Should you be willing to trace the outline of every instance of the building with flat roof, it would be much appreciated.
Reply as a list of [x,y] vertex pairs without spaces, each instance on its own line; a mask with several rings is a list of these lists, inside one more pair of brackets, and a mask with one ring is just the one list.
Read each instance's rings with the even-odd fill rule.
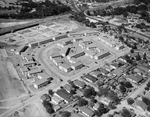
[[64,57],[68,55],[71,49],[72,48],[70,48],[66,46],[67,47],[62,48],[60,52],[60,54]]
[[[42,78],[42,79],[35,78],[35,82],[33,82],[33,84],[36,89],[39,89],[48,85],[48,84],[50,84],[51,80],[50,80],[50,76],[48,80],[47,78]],[[51,79],[52,79],[52,78]]]
[[33,61],[22,61],[22,65],[25,66],[35,66],[36,63]]
[[94,116],[94,112],[89,108],[85,106],[79,108],[80,112],[87,116],[88,117],[93,117]]
[[28,46],[33,49],[34,49],[39,46],[39,42],[32,42],[31,44],[30,42]]
[[63,39],[68,38],[68,35],[63,35],[55,37],[54,37],[56,41]]
[[91,50],[85,50],[85,56],[90,57],[92,59],[94,59],[94,56],[98,53],[96,53]]
[[59,69],[60,69],[65,72],[67,73],[71,71],[72,71],[72,70],[71,66],[67,63],[62,63],[60,64],[59,65]]
[[62,58],[62,56],[59,52],[55,52],[49,55],[50,60],[53,60],[55,58]]
[[37,68],[39,67],[34,67],[36,68],[30,70],[29,72],[28,70],[28,77],[29,77],[36,74],[41,73],[41,69]]
[[70,55],[67,56],[68,59],[73,58],[75,58],[76,59],[85,55],[85,52],[83,51],[81,52]]
[[39,45],[41,45],[45,44],[55,41],[52,39],[46,39],[41,41],[40,40]]
[[21,45],[18,47],[17,48],[15,51],[15,54],[19,54],[17,55],[21,54],[21,53],[26,51],[28,47],[27,45]]
[[37,74],[37,78],[42,79],[42,78],[46,78],[46,79],[50,78],[50,74],[49,76],[46,72],[42,72]]
[[55,65],[58,66],[63,63],[63,59],[58,57],[59,58],[53,58],[53,60],[52,60]]
[[28,71],[28,68],[26,66],[22,66],[21,64],[20,69],[20,70],[23,75],[27,75]]
[[84,67],[85,65],[81,62],[75,62],[77,63],[73,63],[71,66],[72,69],[74,70],[78,70]]
[[110,55],[112,54],[109,52],[102,52],[104,53],[99,53],[94,56],[94,60],[95,59],[97,60],[102,59],[109,56]]

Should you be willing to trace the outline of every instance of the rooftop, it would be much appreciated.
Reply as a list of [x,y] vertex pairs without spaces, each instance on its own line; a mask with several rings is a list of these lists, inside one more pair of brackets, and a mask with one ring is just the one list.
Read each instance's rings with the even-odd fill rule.
[[83,77],[90,82],[95,83],[97,80],[98,79],[94,77],[89,74],[85,74]]
[[91,117],[95,114],[94,113],[90,108],[83,106],[84,107],[80,107],[79,110],[86,115],[90,117]]
[[77,79],[75,81],[74,79],[74,84],[80,88],[83,89],[86,85],[84,82]]

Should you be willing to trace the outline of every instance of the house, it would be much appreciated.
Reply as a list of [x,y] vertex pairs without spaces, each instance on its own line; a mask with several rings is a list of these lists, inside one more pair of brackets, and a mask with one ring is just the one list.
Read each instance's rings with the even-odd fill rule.
[[74,89],[71,85],[67,84],[66,84],[62,87],[69,93],[71,93],[72,89],[73,91]]
[[101,72],[96,70],[91,72],[88,74],[92,75],[92,76],[97,78],[101,76]]
[[95,103],[93,107],[94,110],[98,110],[99,106],[99,103]]
[[77,89],[76,92],[77,95],[81,97],[83,96],[83,90],[81,89]]
[[85,83],[77,79],[73,81],[74,84],[81,89],[84,89],[86,85]]
[[135,105],[137,108],[143,111],[145,111],[146,110],[148,106],[142,101],[138,100],[136,100]]
[[98,80],[98,79],[94,77],[89,74],[84,74],[83,78],[89,82],[94,83]]
[[61,101],[62,103],[63,99],[54,94],[51,98],[51,102],[56,105],[58,105]]
[[85,116],[89,117],[93,117],[94,116],[94,112],[89,108],[84,106],[79,108],[80,112],[84,114]]
[[127,61],[125,57],[126,56],[122,56],[117,59],[123,62],[126,63],[127,63]]
[[59,69],[60,69],[65,72],[67,73],[71,71],[72,71],[72,70],[71,66],[67,63],[61,63],[63,64],[59,64]]
[[141,75],[146,75],[147,74],[146,71],[144,71],[138,68],[135,68],[133,71],[138,74]]
[[50,101],[51,99],[51,97],[47,94],[43,94],[41,97],[41,102],[46,101]]
[[144,97],[148,97],[146,98],[150,99],[150,91],[146,91],[144,95],[146,96]]
[[82,62],[78,61],[80,62],[73,63],[71,66],[72,69],[74,70],[78,70],[84,67],[85,66]]
[[66,102],[67,103],[73,102],[72,101],[71,97],[72,95],[71,94],[66,91],[66,90],[62,88],[62,89],[57,90],[55,93],[55,95],[56,95]]
[[116,69],[120,67],[118,63],[111,63],[110,66],[111,67],[114,69]]
[[111,103],[111,100],[109,98],[105,97],[103,98],[102,98],[100,102],[107,106]]
[[134,76],[133,75],[129,75],[125,77],[127,78],[127,80],[131,81],[131,82],[139,84],[137,83],[139,83],[143,80],[142,76],[138,75]]
[[114,70],[111,66],[110,68],[110,65],[106,65],[106,64],[102,67],[109,72],[113,71]]
[[59,110],[60,109],[62,108],[58,105],[54,105],[53,108],[55,112]]
[[102,75],[106,75],[110,72],[108,71],[104,68],[100,67],[101,68],[96,69],[101,72]]

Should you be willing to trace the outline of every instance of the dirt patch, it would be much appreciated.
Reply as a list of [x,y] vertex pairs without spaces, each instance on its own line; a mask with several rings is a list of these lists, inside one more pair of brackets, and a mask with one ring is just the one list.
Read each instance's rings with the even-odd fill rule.
[[28,106],[27,106],[24,108],[20,110],[15,112],[13,115],[9,116],[10,117],[42,117],[40,113],[39,112],[38,108],[34,105],[30,105]]
[[[6,69],[10,66],[8,66],[9,64],[7,63],[11,61],[7,61],[6,59],[4,60],[0,60],[0,100],[4,100],[12,98],[18,97],[26,93],[26,91],[23,86],[21,82],[16,78],[14,74],[11,73],[10,75],[10,70]],[[8,107],[17,103],[15,102],[20,100],[13,101],[15,100],[9,100],[9,102],[5,101],[7,102],[2,102],[1,101],[0,106],[6,106]]]

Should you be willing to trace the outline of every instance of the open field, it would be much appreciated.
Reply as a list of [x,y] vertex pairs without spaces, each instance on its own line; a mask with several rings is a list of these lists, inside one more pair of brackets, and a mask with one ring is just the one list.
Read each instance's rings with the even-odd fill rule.
[[39,111],[37,107],[35,106],[37,105],[29,105],[24,108],[20,110],[15,112],[13,115],[9,116],[10,117],[42,117],[42,116]]
[[[26,93],[26,91],[20,81],[17,79],[16,74],[12,69],[13,69],[12,66],[8,66],[10,65],[10,61],[9,61],[5,59],[1,59],[0,62],[0,102],[1,100],[0,105],[2,107],[7,107],[11,106],[15,104],[19,101],[21,100],[9,100],[8,102],[6,101],[1,101],[4,100],[12,98],[18,97]],[[9,71],[8,69],[9,67]]]

